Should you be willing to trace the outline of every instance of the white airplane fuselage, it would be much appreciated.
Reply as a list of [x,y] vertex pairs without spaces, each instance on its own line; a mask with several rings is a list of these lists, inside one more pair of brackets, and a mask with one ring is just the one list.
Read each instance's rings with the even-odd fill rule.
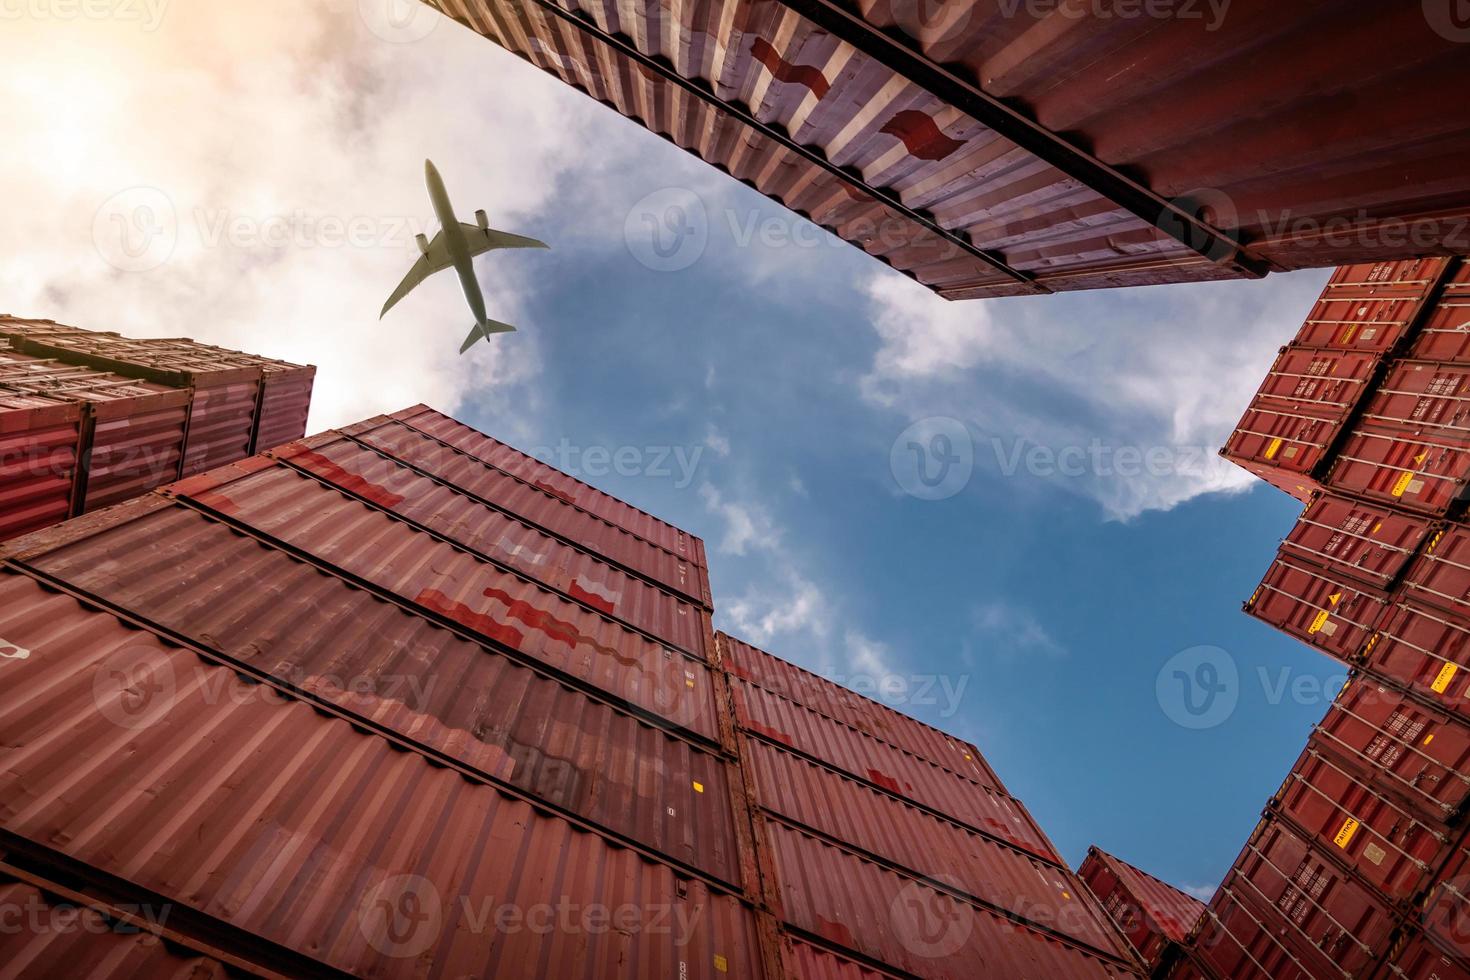
[[426,180],[433,207],[445,239],[445,244],[461,283],[464,294],[478,325],[484,327],[488,318],[481,290],[475,275],[473,261],[468,242],[459,220],[455,214],[443,181],[437,169],[431,161],[426,161]]

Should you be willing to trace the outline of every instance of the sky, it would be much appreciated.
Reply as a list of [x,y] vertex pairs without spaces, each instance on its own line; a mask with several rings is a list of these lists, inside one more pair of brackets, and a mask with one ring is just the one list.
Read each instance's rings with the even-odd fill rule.
[[[1240,612],[1300,506],[1215,455],[1279,347],[1291,338],[1328,274],[949,304],[657,137],[440,16],[400,0],[96,0],[88,5],[26,0],[5,6],[0,34],[0,177],[10,202],[0,229],[0,311],[143,336],[183,336],[319,366],[313,432],[424,401],[707,539],[719,627],[974,742],[1075,866],[1094,843],[1202,897],[1221,879],[1342,680],[1341,667]],[[551,252],[491,254],[478,261],[491,316],[522,328],[457,357],[470,320],[454,277],[434,278],[380,322],[378,309],[418,254],[414,234],[433,231],[423,160],[435,160],[464,218],[484,207],[494,226],[545,239]]]

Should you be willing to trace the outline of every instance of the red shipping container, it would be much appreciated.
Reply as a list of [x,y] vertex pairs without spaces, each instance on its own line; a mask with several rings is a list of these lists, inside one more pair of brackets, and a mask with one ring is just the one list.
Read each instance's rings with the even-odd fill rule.
[[1282,822],[1268,817],[1258,825],[1222,888],[1254,912],[1259,922],[1311,977],[1368,976],[1375,965],[1387,955],[1401,918],[1395,909],[1337,865],[1335,860]]
[[1398,600],[1383,618],[1366,652],[1364,663],[1369,670],[1409,689],[1463,719],[1470,718],[1470,624],[1462,624],[1460,618],[1415,602]]
[[1470,725],[1368,675],[1356,672],[1314,731],[1311,744],[1349,766],[1377,788],[1404,801],[1426,819],[1449,825],[1462,812],[1470,795]]
[[568,543],[598,555],[647,580],[709,608],[711,599],[707,574],[690,561],[565,501],[559,496],[512,477],[399,422],[381,417],[343,429],[343,434],[418,471],[449,484],[483,502]]
[[1281,471],[1277,479],[1289,486],[1310,482],[1321,476],[1332,450],[1345,425],[1369,391],[1380,361],[1375,353],[1285,346],[1223,449],[1224,456],[1236,462]]
[[[935,810],[976,830],[987,831],[998,827],[992,794],[1004,795],[1004,789],[966,779],[734,677],[731,682],[738,725],[748,731],[812,757],[889,792]],[[1056,854],[1042,855],[1056,865],[1063,863]]]
[[1281,547],[1281,553],[1321,566],[1332,573],[1344,575],[1383,590],[1391,589],[1434,528],[1428,520],[1397,512],[1388,508],[1330,494],[1315,494]]
[[785,967],[789,975],[797,980],[881,980],[885,978],[896,978],[897,974],[849,958],[799,938],[787,936],[784,943]]
[[[28,654],[0,659],[7,699],[0,711],[0,812],[9,853],[25,852],[28,863],[83,862],[124,883],[335,969],[359,975],[415,978],[429,960],[448,974],[512,978],[685,976],[710,980],[761,975],[754,914],[731,895],[439,763],[280,688],[248,683],[231,667],[202,663],[198,656],[7,572],[0,612],[0,634]],[[126,751],[98,753],[97,746],[125,746]]]
[[[497,651],[471,642],[330,575],[196,519],[192,534],[161,534],[159,546],[123,551],[127,537],[98,536],[80,541],[68,554],[35,556],[30,564],[54,572],[80,589],[228,657],[248,669],[329,702],[423,751],[493,779],[728,883],[739,884],[736,829],[729,799],[732,777],[724,760],[711,749],[693,744]],[[67,561],[86,556],[120,571],[79,580],[65,571]],[[179,567],[192,569],[187,588],[178,584]],[[301,629],[303,610],[310,610],[310,630]],[[133,533],[160,525],[136,521]],[[16,603],[34,600],[22,589]]]
[[1447,954],[1422,935],[1414,934],[1404,940],[1390,961],[1378,975],[1381,980],[1463,980],[1470,980],[1470,965]]
[[452,487],[423,476],[377,452],[333,432],[280,447],[271,455],[353,496],[423,527],[578,602],[663,642],[706,660],[712,634],[705,610],[625,572],[484,504]]
[[1245,612],[1343,662],[1355,663],[1369,642],[1380,619],[1389,607],[1388,595],[1369,586],[1352,583],[1345,577],[1287,555],[1283,549],[1252,596],[1244,605]]
[[1441,362],[1470,362],[1470,265],[1460,258],[1455,269],[1419,333],[1409,353],[1412,359]]
[[[907,715],[721,632],[718,636],[722,657],[722,665],[729,673],[958,774],[989,785],[1000,786],[1000,781],[976,747]],[[876,686],[883,678],[872,678]]]
[[1419,918],[1419,923],[1425,933],[1439,948],[1455,957],[1465,964],[1470,965],[1470,853],[1465,850],[1468,841],[1462,839],[1454,854],[1439,874],[1433,888],[1425,899]]
[[1199,961],[1199,967],[1187,963],[1182,972],[1169,973],[1170,977],[1199,977],[1206,970],[1211,980],[1320,980],[1296,959],[1291,948],[1275,935],[1259,905],[1242,896],[1233,886],[1238,876],[1232,871],[1216,892],[1189,948],[1190,955]]
[[1216,980],[1205,968],[1186,952],[1173,962],[1163,974],[1155,975],[1163,980]]
[[[178,484],[169,491],[207,505],[215,516],[183,504],[159,509],[160,497],[147,498],[106,513],[108,518],[11,543],[11,552],[25,554],[27,563],[92,594],[190,633],[198,622],[196,604],[181,603],[169,583],[181,568],[197,574],[219,567],[277,597],[295,562],[366,590],[475,641],[504,649],[557,672],[567,680],[715,742],[718,738],[713,679],[706,666],[484,562],[268,460],[256,459]],[[265,466],[256,479],[231,477]],[[205,555],[220,566],[200,565]]]
[[1325,483],[1336,490],[1436,517],[1444,515],[1463,499],[1470,474],[1470,366],[1419,361],[1396,361],[1366,406],[1359,422],[1351,431]]
[[1309,843],[1331,857],[1394,905],[1408,904],[1432,879],[1434,871],[1449,853],[1452,837],[1437,823],[1426,821],[1403,803],[1386,794],[1336,760],[1308,746],[1271,804],[1270,812],[1287,819],[1307,833]]
[[1470,626],[1470,528],[1463,524],[1451,524],[1433,538],[1410,569],[1402,590],[1404,598],[1445,611],[1455,622]]
[[1151,971],[1163,966],[1172,949],[1185,942],[1205,911],[1203,903],[1112,855],[1092,846],[1077,874],[1102,904],[1104,909],[1142,958]]
[[706,567],[704,547],[701,539],[593,487],[531,456],[514,449],[446,415],[421,405],[392,415],[395,420],[474,457],[489,466],[553,495],[574,506],[657,545],[702,568]]
[[1053,884],[1066,874],[1045,856],[1055,851],[1021,805],[1006,798],[993,799],[999,821],[980,832],[935,815],[832,770],[758,740],[744,740],[741,753],[753,785],[756,802],[767,811],[885,861],[929,877],[943,878],[960,891],[1028,918],[1039,916],[1079,941],[1114,955],[1124,955],[1095,906],[1076,897],[1062,900]]
[[0,929],[0,959],[8,976],[47,978],[71,977],[92,980],[132,980],[136,978],[171,978],[175,980],[223,980],[235,974],[227,971],[224,963],[184,944],[177,929],[165,929],[172,917],[170,907],[148,905],[118,910],[101,903],[74,903],[54,894],[59,890],[69,898],[73,893],[48,881],[44,892],[33,883],[0,871],[0,912],[4,912],[5,927]]
[[1422,313],[1425,302],[1454,260],[1433,257],[1346,265],[1336,269],[1294,341],[1294,345],[1355,350],[1387,355],[1399,348]]
[[933,887],[923,879],[906,875],[863,859],[828,842],[776,822],[765,823],[780,891],[781,917],[793,927],[925,980],[952,980],[959,977],[1030,978],[1062,978],[1082,980],[1139,976],[1134,968],[1073,944],[1051,931],[1015,921],[992,909]]
[[11,394],[0,390],[0,540],[25,533],[65,520],[71,514],[82,436],[82,406],[31,394]]

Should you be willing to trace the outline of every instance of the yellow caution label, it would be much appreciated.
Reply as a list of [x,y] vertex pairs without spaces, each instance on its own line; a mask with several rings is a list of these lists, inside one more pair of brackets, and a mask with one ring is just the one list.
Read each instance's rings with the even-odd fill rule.
[[1309,635],[1318,633],[1327,622],[1329,618],[1329,613],[1325,610],[1321,610],[1314,618],[1308,629]]
[[1458,671],[1458,666],[1452,663],[1446,663],[1441,668],[1438,674],[1431,685],[1432,690],[1437,693],[1444,693],[1447,688]]
[[1273,459],[1280,448],[1283,441],[1281,437],[1277,437],[1272,439],[1265,452],[1265,458],[1269,460]]
[[1392,488],[1391,493],[1393,497],[1402,497],[1414,477],[1413,471],[1404,471],[1398,478]]
[[1341,338],[1340,343],[1346,345],[1352,341],[1358,329],[1359,325],[1353,324],[1346,327]]
[[1417,466],[1422,466],[1428,455],[1428,451],[1426,450],[1412,459]]
[[1382,523],[1380,522],[1375,524],[1370,533],[1370,535],[1376,535],[1380,531],[1382,527]]
[[1358,821],[1352,818],[1348,818],[1334,837],[1334,843],[1339,847],[1345,849],[1353,838],[1360,825]]
[[728,962],[725,956],[716,954],[714,958],[714,964],[717,971],[723,973],[728,972]]
[[1333,594],[1328,597],[1329,606],[1335,607],[1340,602],[1342,595],[1341,591]]
[[706,790],[703,784],[695,780],[692,784],[694,790],[698,793],[702,793]]
[[1429,733],[1425,738],[1422,744],[1427,745],[1431,743],[1435,737],[1434,733]]

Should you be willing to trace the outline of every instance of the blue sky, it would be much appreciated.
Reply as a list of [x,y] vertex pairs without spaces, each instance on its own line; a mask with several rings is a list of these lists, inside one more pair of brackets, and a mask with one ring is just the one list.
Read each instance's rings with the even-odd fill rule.
[[[883,682],[886,701],[976,742],[1075,865],[1094,842],[1184,887],[1209,890],[1223,874],[1326,705],[1341,668],[1239,612],[1299,508],[1213,457],[1275,352],[1295,331],[1327,273],[1302,273],[1270,280],[948,305],[679,150],[451,24],[390,25],[365,5],[192,2],[160,8],[155,22],[35,20],[6,27],[0,56],[18,68],[0,82],[0,122],[21,146],[0,168],[14,200],[36,202],[1,229],[0,309],[144,335],[187,335],[321,365],[313,426],[320,429],[425,400],[707,538],[720,625],[793,660],[859,684]],[[523,328],[462,360],[454,352],[469,325],[455,282],[441,276],[379,323],[376,310],[416,255],[412,237],[431,214],[422,185],[423,158],[435,158],[462,212],[485,206],[496,225],[547,239],[552,252],[484,259],[490,314]],[[1226,685],[1209,701],[1183,683]]]

